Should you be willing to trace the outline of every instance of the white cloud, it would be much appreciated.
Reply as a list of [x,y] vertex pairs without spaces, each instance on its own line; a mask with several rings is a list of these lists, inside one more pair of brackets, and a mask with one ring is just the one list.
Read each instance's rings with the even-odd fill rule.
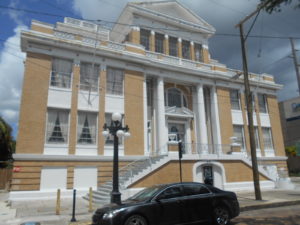
[[[8,14],[11,19],[17,24],[20,26],[22,26],[24,24],[21,18],[23,17],[21,16],[24,16],[22,12],[21,11],[9,10],[8,9]],[[9,7],[17,7],[19,3],[19,0],[11,0],[11,3],[10,1]]]
[[14,30],[14,35],[10,37],[5,41],[4,46],[0,54],[0,94],[0,114],[12,127],[17,127],[19,114],[19,110],[21,91],[22,83],[23,79],[24,67],[23,61],[25,58],[25,54],[21,52],[20,45],[20,31],[28,28],[24,26],[17,26]]

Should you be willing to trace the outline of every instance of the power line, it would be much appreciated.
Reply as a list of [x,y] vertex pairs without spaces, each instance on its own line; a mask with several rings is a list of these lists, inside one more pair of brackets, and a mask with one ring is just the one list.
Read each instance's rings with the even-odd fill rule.
[[[10,10],[22,11],[27,13],[43,15],[55,17],[64,18],[66,17],[63,15],[54,14],[38,11],[31,10],[13,7],[3,6],[0,5],[0,8]],[[75,19],[78,19],[93,22],[102,22],[106,23],[115,24],[123,26],[128,26],[130,27],[139,26],[141,25],[135,24],[130,24],[114,22],[100,19],[94,20],[83,19],[80,17],[76,16]],[[147,26],[141,26],[144,28],[161,30],[178,32],[179,31],[187,33],[200,34],[201,34],[201,32],[193,31],[186,31],[178,29],[173,29],[161,27]],[[279,39],[287,39],[291,38],[291,36],[282,36],[262,35],[249,35],[249,37],[254,38],[260,38]],[[239,35],[238,34],[218,33],[213,34],[217,36],[222,36],[239,37]],[[300,37],[292,37],[294,39],[300,39]],[[121,33],[124,35],[126,34]]]

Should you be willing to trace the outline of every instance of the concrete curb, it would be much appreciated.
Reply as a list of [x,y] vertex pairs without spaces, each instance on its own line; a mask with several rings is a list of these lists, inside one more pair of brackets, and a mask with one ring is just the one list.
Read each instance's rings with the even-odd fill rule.
[[287,206],[296,205],[300,204],[300,200],[296,200],[294,201],[286,201],[278,202],[268,203],[253,205],[245,206],[241,206],[240,208],[240,212],[255,210],[260,209],[269,208],[273,208]]

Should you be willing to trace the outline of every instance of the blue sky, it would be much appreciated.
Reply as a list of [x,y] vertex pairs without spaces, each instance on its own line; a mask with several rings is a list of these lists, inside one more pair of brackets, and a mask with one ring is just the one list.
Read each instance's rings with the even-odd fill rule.
[[[0,4],[0,114],[14,129],[14,136],[17,136],[20,100],[23,77],[25,54],[20,52],[20,30],[29,29],[31,20],[34,19],[53,24],[58,21],[64,20],[59,16],[50,16],[6,9],[1,6],[8,7],[18,8],[57,15],[89,19],[98,19],[108,21],[116,21],[123,8],[129,0],[16,0],[1,0]],[[238,34],[238,30],[233,26],[239,21],[255,9],[260,0],[179,0],[180,3],[191,9],[210,24],[216,28],[217,34],[209,41],[209,46],[212,57],[231,68],[242,69],[241,61],[240,44],[238,37],[226,36],[220,34]],[[285,86],[278,94],[279,101],[298,96],[294,65],[290,57],[291,53],[290,43],[288,39],[249,38],[247,43],[248,47],[248,58],[250,71],[258,73],[268,73],[274,75],[277,82]],[[262,36],[285,37],[300,37],[300,9],[296,10],[291,6],[284,6],[281,12],[270,15],[264,12],[260,14],[254,27],[251,34]],[[295,41],[296,48],[300,49],[300,39]],[[250,26],[251,20],[246,24],[245,31]],[[300,62],[299,53],[298,56]]]

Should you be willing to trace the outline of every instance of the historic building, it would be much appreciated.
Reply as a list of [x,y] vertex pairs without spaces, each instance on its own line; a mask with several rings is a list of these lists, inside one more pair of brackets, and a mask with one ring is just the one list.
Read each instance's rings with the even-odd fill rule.
[[[238,190],[253,189],[248,130],[243,81],[243,76],[237,76],[241,72],[230,69],[210,57],[208,41],[214,35],[215,29],[200,17],[176,1],[165,1],[161,2],[128,3],[112,30],[90,22],[69,18],[54,25],[32,20],[31,30],[22,32],[21,39],[22,51],[27,53],[25,68],[16,155],[14,154],[16,171],[13,175],[11,190],[11,198],[21,198],[27,193],[26,197],[48,195],[59,188],[67,193],[74,188],[86,193],[89,187],[100,189],[103,185],[109,188],[112,172],[112,160],[113,146],[111,137],[104,138],[102,134],[104,122],[110,124],[112,112],[120,112],[123,116],[123,123],[129,125],[131,137],[125,140],[121,139],[119,144],[121,188],[132,190],[154,184],[179,181],[178,154],[178,140],[182,141],[184,146],[183,163],[183,181],[203,181],[205,177],[212,179],[215,186],[225,189]],[[261,183],[262,188],[273,188],[278,178],[286,177],[286,161],[276,93],[282,86],[275,83],[273,77],[267,74],[250,74],[250,82],[254,97],[254,119],[256,143]]]

